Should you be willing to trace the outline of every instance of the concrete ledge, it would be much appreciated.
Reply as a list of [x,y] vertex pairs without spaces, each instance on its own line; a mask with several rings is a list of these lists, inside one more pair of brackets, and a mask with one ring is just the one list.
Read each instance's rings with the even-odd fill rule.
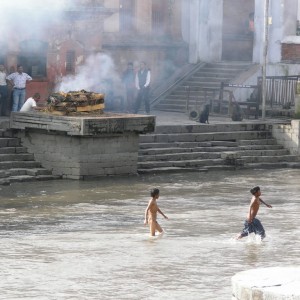
[[300,300],[300,267],[274,267],[272,268],[263,268],[250,270],[238,273],[232,277],[232,300],[281,300],[285,299],[294,300]]
[[97,116],[60,116],[43,113],[33,112],[20,113],[20,112],[11,113],[10,123],[10,127],[14,129],[29,129],[31,128],[49,131],[57,131],[64,132],[68,135],[75,136],[92,136],[106,134],[120,134],[127,132],[144,133],[153,132],[155,128],[155,116],[136,115],[124,114],[111,114],[107,113]]

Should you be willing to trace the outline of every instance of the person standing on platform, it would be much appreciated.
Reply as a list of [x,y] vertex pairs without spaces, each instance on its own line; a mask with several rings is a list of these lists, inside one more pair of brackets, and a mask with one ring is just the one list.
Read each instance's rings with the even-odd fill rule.
[[135,80],[136,87],[138,91],[137,99],[136,100],[134,113],[136,114],[140,108],[141,102],[144,102],[145,108],[146,113],[149,114],[150,112],[149,93],[150,89],[151,75],[150,69],[147,68],[145,62],[141,62],[140,66],[140,70],[137,72]]
[[8,93],[7,83],[6,79],[7,75],[5,68],[3,64],[0,64],[0,106],[1,104],[0,116],[6,116],[7,105],[7,101]]
[[23,67],[20,65],[18,65],[17,70],[17,72],[11,74],[6,77],[6,78],[11,84],[13,88],[13,101],[12,110],[13,112],[20,111],[20,110],[23,105],[25,101],[26,95],[26,85],[27,81],[31,81],[32,77],[28,75],[29,74],[23,72]]

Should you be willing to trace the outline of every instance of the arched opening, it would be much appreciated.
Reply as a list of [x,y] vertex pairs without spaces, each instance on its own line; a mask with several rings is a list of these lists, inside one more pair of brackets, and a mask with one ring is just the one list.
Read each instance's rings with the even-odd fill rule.
[[222,60],[237,61],[252,61],[253,49],[253,43],[255,31],[254,24],[254,18],[255,0],[223,0],[223,19],[222,56]]

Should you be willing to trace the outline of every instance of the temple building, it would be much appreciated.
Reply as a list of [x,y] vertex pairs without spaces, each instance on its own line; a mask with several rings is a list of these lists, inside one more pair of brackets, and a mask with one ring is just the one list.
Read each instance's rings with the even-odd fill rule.
[[[161,83],[177,70],[188,64],[196,64],[200,62],[237,61],[248,61],[261,64],[263,58],[264,36],[264,0],[153,0],[149,1],[125,0],[61,0],[62,5],[46,14],[37,9],[17,7],[10,11],[5,10],[6,21],[0,26],[5,29],[0,36],[0,61],[9,72],[13,72],[19,64],[23,65],[24,71],[33,77],[33,82],[28,85],[28,96],[39,91],[44,98],[54,89],[63,77],[75,75],[89,56],[99,53],[107,54],[112,59],[116,73],[121,74],[128,62],[132,62],[136,68],[141,61],[146,61],[152,72],[152,84]],[[283,62],[300,62],[300,34],[299,15],[299,0],[270,0],[268,48],[268,62],[275,64]],[[20,19],[24,26],[19,24]]]

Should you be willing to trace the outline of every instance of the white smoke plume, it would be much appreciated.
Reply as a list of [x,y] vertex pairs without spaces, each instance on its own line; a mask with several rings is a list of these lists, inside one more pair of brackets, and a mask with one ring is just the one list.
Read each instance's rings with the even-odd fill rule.
[[22,33],[38,34],[42,32],[48,25],[49,27],[49,22],[53,22],[54,20],[59,18],[64,10],[68,5],[68,1],[60,0],[13,0],[15,1],[7,0],[0,0],[0,35],[6,34],[8,32],[12,32],[15,30]]
[[117,84],[121,81],[115,69],[115,65],[111,57],[107,55],[102,53],[98,53],[90,56],[86,59],[85,63],[77,68],[76,75],[68,76],[63,77],[60,83],[56,86],[55,90],[65,92],[83,90],[104,93],[109,89],[113,89],[112,84]]

